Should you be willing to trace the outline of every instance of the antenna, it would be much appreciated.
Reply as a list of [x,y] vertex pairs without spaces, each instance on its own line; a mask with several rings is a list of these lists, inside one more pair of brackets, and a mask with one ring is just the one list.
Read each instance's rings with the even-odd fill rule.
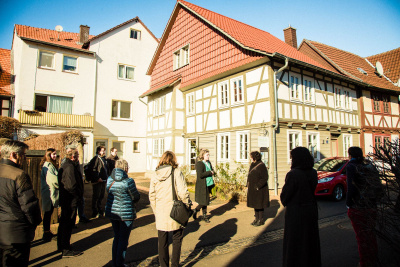
[[379,76],[383,76],[384,73],[382,64],[378,61],[376,63],[376,72]]
[[63,27],[61,25],[57,25],[55,28],[55,29],[58,33],[58,41],[60,41],[60,32],[64,31],[63,30]]

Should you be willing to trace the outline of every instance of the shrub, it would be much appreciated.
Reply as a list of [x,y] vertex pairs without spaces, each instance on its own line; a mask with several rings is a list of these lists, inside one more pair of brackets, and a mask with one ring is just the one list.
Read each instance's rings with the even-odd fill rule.
[[0,116],[0,138],[5,138],[12,139],[13,137],[14,132],[17,132],[21,127],[21,125],[19,121],[13,118],[4,116]]
[[190,185],[195,184],[196,182],[196,176],[195,176],[191,174],[191,170],[189,165],[181,165],[179,168],[183,175],[187,184]]
[[232,171],[231,168],[230,163],[221,163],[216,165],[216,169],[217,175],[213,178],[217,189],[217,194],[222,194],[222,198],[228,198],[232,199],[245,200],[247,195],[247,191],[246,187],[248,170],[242,163],[235,162],[236,166]]

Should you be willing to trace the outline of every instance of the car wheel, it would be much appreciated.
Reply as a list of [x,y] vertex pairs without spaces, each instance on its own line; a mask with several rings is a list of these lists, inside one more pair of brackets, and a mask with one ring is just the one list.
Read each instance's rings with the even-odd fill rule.
[[344,189],[343,185],[339,184],[335,186],[333,190],[332,196],[334,200],[335,201],[339,201],[343,199],[344,195]]

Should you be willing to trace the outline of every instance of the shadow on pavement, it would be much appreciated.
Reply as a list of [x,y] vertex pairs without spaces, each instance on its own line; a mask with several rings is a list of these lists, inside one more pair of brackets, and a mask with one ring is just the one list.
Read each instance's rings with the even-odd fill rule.
[[[29,261],[29,266],[43,266],[45,265],[61,259],[61,253],[56,251],[53,251],[53,252],[46,254],[42,256]],[[34,264],[38,262],[39,262],[44,259],[48,258],[51,257],[53,258],[51,258],[44,262],[41,262],[40,264],[32,265]],[[55,255],[57,255],[58,256],[52,257]],[[58,255],[56,254],[60,254]]]
[[[195,248],[190,254],[184,261],[180,263],[181,267],[187,264],[186,266],[192,266],[199,261],[211,253],[214,247],[210,246],[209,245],[210,240],[214,240],[216,236],[221,236],[222,242],[219,239],[218,245],[223,245],[230,241],[233,236],[237,233],[237,218],[233,218],[226,221],[225,222],[214,227],[209,230],[199,237],[200,242],[197,243]],[[205,245],[210,247],[208,249],[204,249]]]
[[224,214],[224,213],[229,211],[233,209],[236,209],[236,207],[239,203],[237,202],[231,201],[211,211],[210,212],[210,218],[212,218],[214,216],[220,216]]

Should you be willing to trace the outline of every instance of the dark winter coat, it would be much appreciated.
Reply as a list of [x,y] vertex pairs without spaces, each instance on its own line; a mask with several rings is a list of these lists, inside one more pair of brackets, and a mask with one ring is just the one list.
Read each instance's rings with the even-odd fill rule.
[[[206,183],[206,177],[212,176],[212,172],[210,171],[206,171],[206,167],[203,161],[197,161],[196,165],[195,165],[197,177],[195,189],[195,201],[200,205],[206,206],[209,205],[210,198],[209,194],[209,190]],[[212,170],[213,170],[213,168],[210,161],[208,161],[210,165]]]
[[80,171],[79,162],[74,162],[70,159],[67,158],[60,168],[58,173],[59,193],[59,202],[61,207],[70,207],[75,210],[82,200],[84,191],[82,175]]
[[269,201],[268,175],[268,171],[264,163],[261,160],[256,162],[251,163],[249,170],[247,182],[248,189],[247,198],[247,206],[256,209],[264,209],[265,207],[269,207],[270,202]]
[[314,169],[305,170],[298,168],[294,168],[287,173],[281,195],[281,202],[286,207],[283,248],[283,266],[310,267],[321,266],[321,261],[320,244],[318,222],[318,211],[314,193],[318,182],[317,173]]
[[114,169],[111,175],[107,181],[106,189],[108,193],[107,202],[105,210],[105,215],[111,219],[116,220],[123,220],[121,221],[134,220],[136,217],[136,212],[135,203],[139,201],[140,197],[140,194],[137,189],[135,183],[133,179],[128,177],[127,173],[121,169],[117,168],[118,169]]
[[90,170],[90,181],[93,183],[97,183],[100,177],[103,181],[107,181],[108,177],[109,177],[108,172],[107,166],[107,162],[105,157],[100,157],[99,155],[95,155],[88,164],[87,168]]
[[29,175],[19,168],[19,166],[12,161],[3,158],[0,163],[0,245],[10,245],[14,243],[28,243],[33,240],[35,233],[36,226],[42,222],[39,202],[34,193]]
[[115,157],[112,155],[110,155],[110,156],[106,158],[107,166],[108,175],[110,176],[112,172],[115,167],[115,164],[118,159],[119,161],[119,158],[116,154]]

